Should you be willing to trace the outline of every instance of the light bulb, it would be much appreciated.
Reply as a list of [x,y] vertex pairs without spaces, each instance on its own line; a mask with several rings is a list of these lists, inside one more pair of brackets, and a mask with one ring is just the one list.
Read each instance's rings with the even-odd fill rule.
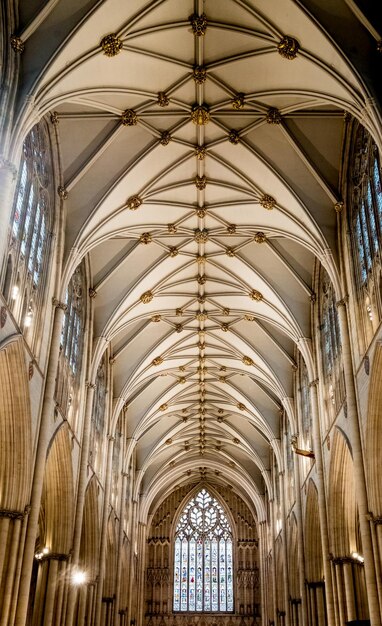
[[16,299],[19,293],[19,289],[18,285],[14,285],[12,288],[11,297],[14,301]]

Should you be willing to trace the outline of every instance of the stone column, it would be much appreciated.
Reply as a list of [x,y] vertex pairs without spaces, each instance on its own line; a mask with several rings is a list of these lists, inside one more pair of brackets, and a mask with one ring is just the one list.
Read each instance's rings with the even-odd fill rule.
[[299,583],[301,599],[301,622],[300,626],[308,626],[306,591],[305,583],[306,577],[305,571],[304,544],[304,537],[303,524],[301,500],[300,481],[300,475],[299,460],[296,454],[293,460],[294,472],[295,492],[296,498],[295,505],[295,509],[297,524],[297,535],[299,563]]
[[352,621],[357,619],[357,616],[355,602],[355,590],[353,578],[353,570],[352,563],[350,559],[343,559],[343,566],[344,582],[346,603],[347,621]]
[[129,504],[132,504],[132,511],[130,529],[130,538],[129,561],[129,577],[128,608],[127,623],[130,624],[132,619],[132,603],[134,574],[134,550],[136,530],[136,524],[137,506],[138,504],[136,500],[134,500]]
[[25,626],[27,615],[30,583],[34,556],[35,542],[37,534],[46,459],[50,435],[50,428],[54,407],[54,395],[62,325],[66,305],[53,298],[53,304],[55,308],[52,335],[41,416],[31,495],[30,512],[25,542],[17,606],[15,626]]
[[[96,385],[92,382],[86,382],[86,405],[85,409],[81,451],[77,494],[76,515],[75,513],[73,544],[71,562],[71,570],[73,571],[78,567],[81,541],[82,527],[87,481],[87,474],[89,451],[91,428],[91,421],[94,393]],[[66,620],[66,626],[72,626],[74,613],[76,602],[78,587],[72,584],[69,586],[68,600],[68,604]]]
[[[20,548],[20,538],[22,521],[22,517],[16,517],[13,522],[12,536],[6,571],[6,577],[3,598],[3,605],[1,610],[0,608],[0,613],[1,617],[0,626],[7,626],[9,623],[9,614],[15,581],[15,576],[18,552]],[[0,539],[0,546],[2,543],[3,539]]]
[[360,531],[364,561],[368,603],[371,626],[381,626],[381,615],[380,611],[371,534],[368,516],[369,516],[365,473],[363,459],[360,424],[359,420],[350,339],[346,303],[348,298],[344,298],[337,303],[342,344],[342,352],[346,393],[347,410],[354,468],[355,487],[359,516]]
[[105,479],[105,488],[103,512],[99,558],[99,571],[95,611],[95,619],[94,626],[100,626],[101,622],[102,599],[103,589],[103,582],[105,573],[106,551],[107,530],[110,495],[111,490],[112,468],[113,446],[115,440],[113,436],[108,436],[108,444],[107,463]]
[[54,557],[49,560],[49,566],[47,578],[47,584],[45,600],[44,609],[44,626],[52,626],[54,605],[56,590],[57,579],[58,561]]
[[127,473],[123,472],[122,477],[119,519],[118,544],[117,559],[117,563],[115,583],[116,596],[114,606],[114,626],[117,626],[118,622],[118,617],[120,598],[121,577],[122,565],[123,534],[123,525],[125,509],[127,483],[128,475]]
[[289,583],[288,560],[287,534],[286,525],[285,495],[285,480],[286,470],[279,472],[281,508],[282,526],[281,532],[282,542],[282,549],[284,566],[283,569],[284,591],[284,600],[285,618],[284,620],[285,626],[290,626],[290,614],[289,591]]
[[314,450],[317,479],[317,487],[318,495],[321,544],[323,559],[323,563],[325,582],[325,588],[326,604],[328,624],[335,625],[335,619],[333,593],[333,586],[330,563],[329,538],[327,515],[325,487],[321,440],[319,424],[319,417],[317,392],[318,378],[309,384],[312,414],[313,446]]
[[276,624],[277,621],[277,611],[276,572],[276,561],[275,538],[275,514],[274,509],[275,501],[273,497],[270,501],[271,523],[271,536],[272,558],[272,576],[273,598],[273,619]]
[[342,563],[337,559],[335,560],[336,582],[336,588],[338,600],[339,618],[340,626],[344,626],[346,619],[345,604],[343,588]]

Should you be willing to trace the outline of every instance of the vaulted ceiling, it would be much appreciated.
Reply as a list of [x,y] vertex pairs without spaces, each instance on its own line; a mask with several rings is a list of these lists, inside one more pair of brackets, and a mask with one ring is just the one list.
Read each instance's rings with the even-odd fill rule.
[[[298,2],[257,0],[105,0],[72,10],[54,1],[49,14],[32,29],[23,55],[24,91],[29,94],[22,112],[29,126],[39,115],[51,113],[58,123],[66,217],[63,287],[81,258],[89,253],[94,299],[94,368],[109,341],[113,356],[114,420],[125,404],[131,452],[135,448],[140,479],[138,491],[147,496],[148,505],[203,468],[218,480],[252,496],[261,517],[261,497],[269,483],[270,446],[279,457],[280,415],[284,406],[293,420],[293,373],[297,344],[309,356],[306,339],[311,337],[312,276],[316,257],[324,264],[337,285],[336,210],[345,110],[360,118],[369,94],[356,71],[322,26]],[[110,48],[100,45],[108,34]]]

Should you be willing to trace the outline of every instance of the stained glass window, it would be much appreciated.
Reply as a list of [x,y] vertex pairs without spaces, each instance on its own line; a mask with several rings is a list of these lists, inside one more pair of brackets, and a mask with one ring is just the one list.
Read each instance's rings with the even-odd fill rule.
[[42,120],[32,128],[24,141],[9,232],[8,243],[7,265],[3,283],[3,292],[14,315],[28,340],[32,340],[41,309],[44,289],[44,269],[48,266],[49,248],[51,239],[49,234],[52,230],[54,213],[54,172],[52,150],[46,121]]
[[71,418],[76,416],[78,400],[78,389],[80,380],[82,355],[83,349],[87,299],[85,268],[84,260],[73,273],[67,288],[65,301],[66,309],[62,327],[60,343],[60,352],[56,382],[55,398],[57,406],[61,413],[74,423]]
[[382,235],[382,204],[381,165],[377,147],[371,136],[365,128],[354,120],[351,126],[348,171],[346,175],[348,181],[348,190],[349,222],[353,251],[352,258],[354,265],[360,320],[363,325],[364,333],[363,349],[367,348],[376,331],[382,318],[382,261],[381,257]]
[[189,501],[182,513],[176,528],[174,555],[174,590],[173,607],[174,611],[189,612],[233,612],[233,552],[232,531],[223,508],[216,499],[211,496],[206,489],[202,489],[198,494]]
[[[320,321],[322,356],[322,367],[324,376],[326,403],[326,417],[333,419],[337,416],[339,410],[343,402],[345,394],[343,372],[341,341],[338,314],[336,303],[336,297],[333,285],[326,271],[321,267],[320,288]],[[330,419],[326,425],[330,426]]]

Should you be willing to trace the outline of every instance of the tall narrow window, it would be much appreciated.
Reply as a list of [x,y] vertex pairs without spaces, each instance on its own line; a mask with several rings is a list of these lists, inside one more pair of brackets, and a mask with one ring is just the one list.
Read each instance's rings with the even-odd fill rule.
[[48,262],[50,239],[49,233],[53,226],[54,204],[54,177],[52,153],[46,121],[42,120],[29,133],[24,141],[9,233],[6,267],[2,289],[13,314],[30,343],[34,334],[40,314],[45,285],[44,272]]
[[326,407],[326,414],[328,419],[327,426],[328,428],[332,421],[337,415],[343,402],[345,395],[343,372],[341,342],[337,307],[334,289],[327,272],[321,267],[320,286],[320,321],[322,356],[322,365],[325,385]]
[[75,270],[67,288],[65,301],[66,309],[61,333],[60,350],[55,396],[58,409],[69,420],[76,415],[78,400],[78,390],[80,378],[83,350],[86,309],[86,285],[84,261]]
[[376,145],[367,130],[360,124],[354,121],[351,127],[350,138],[351,147],[348,166],[347,181],[347,192],[349,212],[349,218],[353,252],[352,257],[354,265],[360,320],[364,330],[364,350],[368,346],[382,318],[382,261],[381,257],[382,235],[382,200],[381,167],[380,159]]
[[233,592],[233,545],[231,528],[222,506],[204,488],[188,502],[181,515],[176,528],[174,555],[174,590],[173,607],[174,611],[189,612],[233,612],[234,605]]

